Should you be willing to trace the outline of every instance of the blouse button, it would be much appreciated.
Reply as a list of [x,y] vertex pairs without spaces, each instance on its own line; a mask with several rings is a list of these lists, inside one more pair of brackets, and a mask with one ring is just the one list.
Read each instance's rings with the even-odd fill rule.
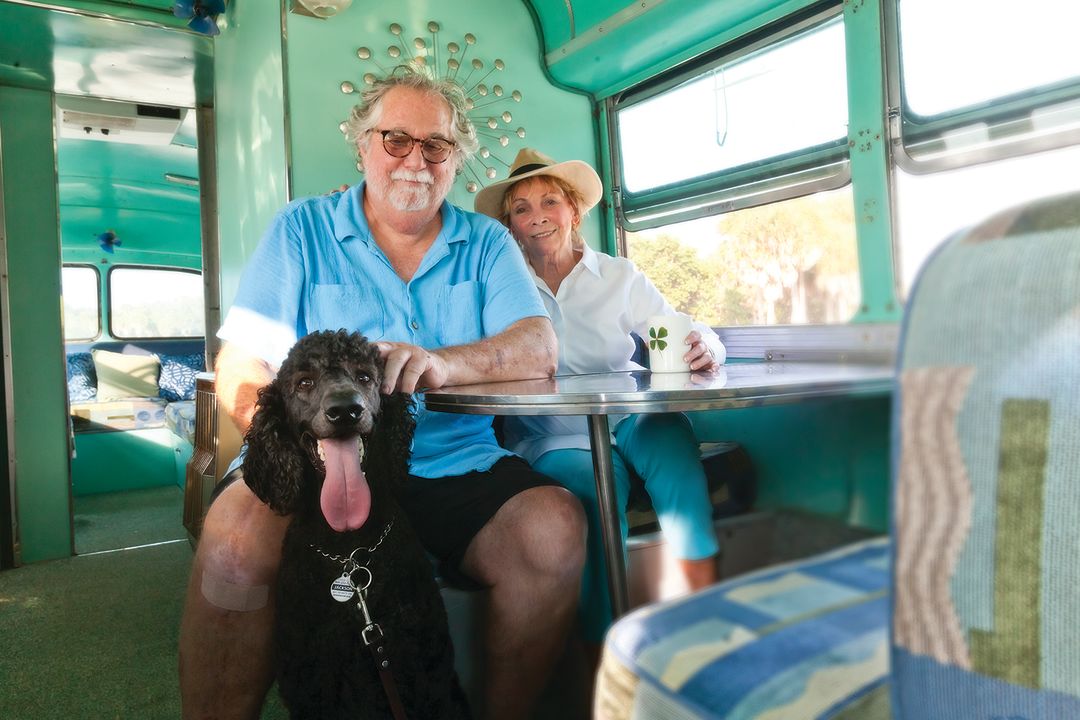
[[415,330],[419,328],[419,323],[418,325],[417,321],[413,320],[411,323],[411,327]]

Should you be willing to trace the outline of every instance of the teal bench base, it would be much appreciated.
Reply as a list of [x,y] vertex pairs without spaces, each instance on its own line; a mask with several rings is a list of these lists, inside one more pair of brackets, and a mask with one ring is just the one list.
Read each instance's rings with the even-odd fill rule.
[[75,433],[75,456],[71,462],[72,493],[76,496],[162,486],[177,483],[176,467],[177,463],[174,436],[167,427],[106,432]]

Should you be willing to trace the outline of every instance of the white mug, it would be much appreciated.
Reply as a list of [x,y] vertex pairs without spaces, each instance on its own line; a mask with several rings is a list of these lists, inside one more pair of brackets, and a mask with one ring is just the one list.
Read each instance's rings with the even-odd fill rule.
[[649,352],[650,370],[655,373],[678,372],[689,372],[690,368],[684,357],[690,348],[684,342],[691,329],[691,319],[684,315],[651,316],[648,320],[648,327],[644,339]]

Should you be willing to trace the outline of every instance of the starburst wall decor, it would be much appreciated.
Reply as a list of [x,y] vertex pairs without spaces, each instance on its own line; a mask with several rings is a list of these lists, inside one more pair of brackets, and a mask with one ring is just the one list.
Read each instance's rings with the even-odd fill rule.
[[[450,41],[443,45],[439,39],[440,23],[429,20],[426,28],[431,37],[416,37],[409,43],[402,25],[396,22],[389,25],[390,44],[381,54],[366,46],[357,49],[356,54],[362,65],[361,81],[344,80],[340,85],[341,92],[347,94],[362,93],[362,85],[372,85],[378,78],[388,75],[395,66],[406,64],[423,69],[435,77],[453,81],[464,90],[469,117],[476,128],[480,146],[474,156],[464,165],[465,187],[469,193],[475,193],[486,184],[508,174],[510,163],[526,135],[526,129],[513,118],[522,97],[520,90],[507,90],[500,81],[506,65],[502,59],[485,60],[476,53],[477,37],[472,33],[466,33],[462,39]],[[343,133],[346,127],[343,121],[339,127]]]

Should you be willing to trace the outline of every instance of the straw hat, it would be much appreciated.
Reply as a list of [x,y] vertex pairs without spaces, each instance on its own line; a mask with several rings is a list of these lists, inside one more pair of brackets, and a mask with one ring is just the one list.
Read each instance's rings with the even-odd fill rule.
[[594,169],[587,163],[577,160],[558,162],[532,148],[523,148],[518,154],[512,164],[507,178],[484,188],[476,195],[474,206],[476,211],[494,218],[498,219],[502,213],[504,195],[512,185],[523,179],[540,175],[548,175],[558,177],[576,189],[584,199],[584,204],[579,210],[583,214],[597,204],[602,196],[602,183]]

